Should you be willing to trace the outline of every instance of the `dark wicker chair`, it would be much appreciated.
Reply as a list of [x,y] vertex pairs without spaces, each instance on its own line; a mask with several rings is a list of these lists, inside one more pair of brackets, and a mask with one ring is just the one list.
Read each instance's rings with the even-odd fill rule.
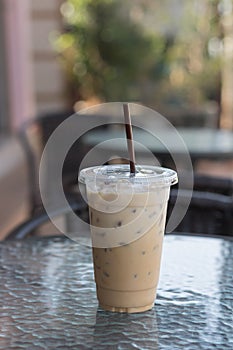
[[203,191],[222,194],[228,196],[233,196],[233,178],[228,178],[212,176],[199,174],[195,174],[194,179],[194,190],[199,191]]
[[[194,173],[194,191],[208,192],[212,193],[216,193],[228,196],[233,196],[233,178],[220,177]],[[182,178],[183,182],[182,188],[184,189],[188,188],[187,184],[188,186],[189,177],[184,174]],[[176,188],[180,185],[178,184],[177,183]]]
[[[175,230],[177,232],[196,233],[214,235],[233,235],[233,197],[215,193],[197,191],[193,191],[190,205],[184,218]],[[172,189],[168,206],[168,218],[169,218],[177,197],[177,189]],[[189,192],[181,189],[179,195],[181,200],[180,205],[182,206]]]
[[[30,120],[21,127],[18,133],[18,137],[24,151],[28,169],[29,202],[29,217],[33,216],[35,213],[40,212],[43,207],[39,190],[39,165],[44,146],[55,129],[68,117],[74,113],[71,111],[58,111],[60,112],[47,113]],[[77,173],[78,165],[81,161],[82,147],[81,142],[77,141],[70,149],[65,160],[63,168],[63,183],[64,191],[70,192],[71,188],[77,181]]]
[[[77,196],[72,193],[66,197],[68,197],[69,207],[67,208],[58,208],[51,212],[49,217],[47,213],[44,209],[42,209],[26,220],[13,229],[6,235],[5,240],[14,239],[24,239],[31,236],[35,235],[40,227],[44,224],[50,222],[50,217],[55,218],[63,216],[64,217],[69,215],[71,208],[83,221],[88,222],[89,220],[88,209],[87,205],[81,196]],[[47,232],[46,236],[47,235],[54,235],[54,232]]]

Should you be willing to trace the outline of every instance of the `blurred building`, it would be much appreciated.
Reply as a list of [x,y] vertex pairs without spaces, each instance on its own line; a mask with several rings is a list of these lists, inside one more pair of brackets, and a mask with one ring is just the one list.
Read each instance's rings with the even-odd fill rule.
[[50,40],[52,33],[61,29],[60,5],[63,0],[0,0],[0,191],[1,195],[0,204],[0,239],[11,228],[27,215],[27,171],[24,154],[14,134],[24,121],[44,111],[63,109],[67,105],[65,80]]
[[1,46],[0,61],[1,82],[0,89],[0,96],[1,100],[0,109],[0,132],[13,130],[19,126],[24,120],[44,111],[65,108],[66,104],[66,92],[65,81],[50,40],[53,33],[61,29],[60,5],[63,0],[52,0],[48,1],[44,0],[0,0],[0,42]]

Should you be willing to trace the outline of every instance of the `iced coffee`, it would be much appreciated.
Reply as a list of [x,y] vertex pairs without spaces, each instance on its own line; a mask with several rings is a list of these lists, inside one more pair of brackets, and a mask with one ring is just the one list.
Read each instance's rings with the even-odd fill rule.
[[89,207],[93,252],[94,267],[97,296],[100,306],[107,310],[119,312],[141,312],[153,308],[158,282],[168,199],[171,185],[177,182],[177,177],[174,171],[158,167],[137,167],[136,175],[131,177],[128,170],[128,165],[113,165],[109,166],[84,169],[80,175],[80,181],[86,183],[86,191]]

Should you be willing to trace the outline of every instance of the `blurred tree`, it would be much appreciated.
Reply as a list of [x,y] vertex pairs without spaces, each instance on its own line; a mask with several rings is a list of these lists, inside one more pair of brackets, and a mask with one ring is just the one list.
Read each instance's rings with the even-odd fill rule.
[[167,97],[169,101],[176,101],[176,103],[185,103],[194,108],[209,99],[218,100],[220,89],[219,81],[220,73],[220,61],[218,55],[211,55],[208,48],[209,42],[216,34],[217,27],[213,20],[215,13],[214,4],[209,0],[196,0],[195,2],[191,1],[184,2],[183,13],[180,22],[180,29],[175,33],[173,45],[169,47],[168,58],[168,80],[163,82],[162,87],[163,90],[169,89],[170,93]]
[[64,19],[65,32],[58,37],[55,43],[70,81],[74,92],[74,100],[86,100],[96,98],[101,101],[116,101],[123,100],[140,101],[164,112],[168,110],[174,111],[176,107],[192,112],[201,110],[205,104],[209,106],[211,101],[215,101],[211,106],[218,106],[221,113],[220,126],[233,128],[233,105],[232,92],[233,88],[232,53],[233,42],[232,35],[232,0],[165,0],[161,3],[150,0],[137,0],[133,2],[129,0],[66,0],[60,9]]
[[208,101],[214,101],[218,103],[220,114],[219,126],[226,128],[233,129],[233,100],[232,96],[233,86],[233,0],[196,0],[183,2],[183,10],[180,19],[180,27],[175,34],[173,44],[169,47],[167,55],[168,67],[168,79],[162,80],[160,84],[160,91],[164,94],[163,103],[172,105],[176,104],[180,105],[185,104],[191,109],[198,109]]
[[135,23],[130,18],[128,9],[124,0],[68,0],[63,5],[61,9],[65,22],[66,32],[59,37],[56,42],[56,46],[61,55],[70,80],[75,88],[76,94],[75,98],[87,100],[94,96],[103,101],[132,100],[140,100],[140,84],[148,75],[151,69],[157,64],[161,64],[161,58],[164,46],[164,41],[161,36],[147,33],[139,23]]

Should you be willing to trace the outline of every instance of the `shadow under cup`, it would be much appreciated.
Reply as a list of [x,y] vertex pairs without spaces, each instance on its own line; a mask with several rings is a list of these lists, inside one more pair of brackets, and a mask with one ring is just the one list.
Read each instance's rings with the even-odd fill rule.
[[86,186],[86,193],[89,209],[95,278],[98,299],[100,306],[106,310],[129,313],[146,311],[153,307],[158,283],[163,240],[170,186],[178,181],[176,171],[159,167],[149,166],[136,167],[136,172],[135,176],[130,175],[128,165],[111,165],[84,169],[80,172],[79,181]]

